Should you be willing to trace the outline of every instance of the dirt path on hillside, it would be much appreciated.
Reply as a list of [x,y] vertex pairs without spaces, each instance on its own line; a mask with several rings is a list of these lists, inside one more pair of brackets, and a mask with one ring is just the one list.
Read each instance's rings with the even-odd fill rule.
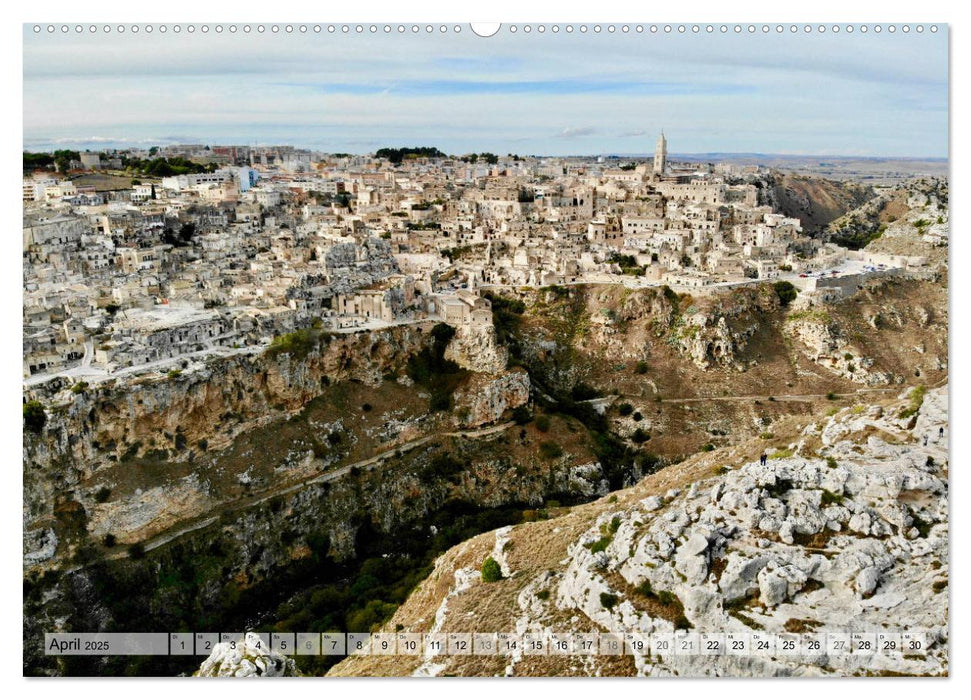
[[[516,424],[512,421],[473,430],[453,431],[428,435],[402,444],[367,458],[303,480],[268,490],[245,499],[215,504],[214,509],[223,509],[223,513],[240,511],[258,505],[276,497],[296,492],[310,485],[332,481],[343,477],[356,468],[360,469],[371,468],[400,452],[408,451],[443,437],[458,437],[475,438],[487,436],[501,432]],[[143,549],[147,552],[170,543],[188,534],[206,528],[218,521],[221,516],[211,516],[153,536],[142,542]],[[131,556],[127,550],[121,550],[107,555],[102,559],[115,560]],[[75,567],[67,571],[72,571],[81,567]]]

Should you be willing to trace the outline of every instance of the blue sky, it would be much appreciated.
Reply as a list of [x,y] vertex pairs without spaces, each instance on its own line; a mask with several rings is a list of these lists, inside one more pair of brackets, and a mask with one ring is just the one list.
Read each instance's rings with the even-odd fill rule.
[[459,34],[229,34],[35,33],[24,27],[24,148],[150,145],[174,142],[289,144],[330,151],[367,152],[386,145],[434,145],[449,153],[596,154],[650,152],[658,130],[665,129],[672,153],[743,152],[866,156],[946,157],[948,145],[947,32],[860,34],[629,34],[501,33],[485,40],[466,30]]

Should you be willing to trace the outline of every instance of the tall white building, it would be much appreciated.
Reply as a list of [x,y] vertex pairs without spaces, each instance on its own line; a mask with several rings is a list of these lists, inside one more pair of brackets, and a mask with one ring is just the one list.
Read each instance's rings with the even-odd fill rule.
[[667,149],[667,142],[663,132],[662,131],[656,142],[653,171],[657,174],[663,174],[666,169]]

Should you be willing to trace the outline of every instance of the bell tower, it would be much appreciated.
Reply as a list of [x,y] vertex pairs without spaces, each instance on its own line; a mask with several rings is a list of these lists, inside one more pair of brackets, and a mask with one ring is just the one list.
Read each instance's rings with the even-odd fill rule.
[[666,171],[667,153],[667,142],[663,130],[657,140],[654,157],[653,172],[656,174],[662,174]]

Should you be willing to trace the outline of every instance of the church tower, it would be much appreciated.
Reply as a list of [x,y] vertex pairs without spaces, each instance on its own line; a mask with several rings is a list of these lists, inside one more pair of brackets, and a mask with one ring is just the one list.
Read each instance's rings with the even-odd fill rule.
[[667,155],[667,142],[663,132],[663,130],[657,140],[655,149],[653,170],[655,174],[662,174],[666,171]]

